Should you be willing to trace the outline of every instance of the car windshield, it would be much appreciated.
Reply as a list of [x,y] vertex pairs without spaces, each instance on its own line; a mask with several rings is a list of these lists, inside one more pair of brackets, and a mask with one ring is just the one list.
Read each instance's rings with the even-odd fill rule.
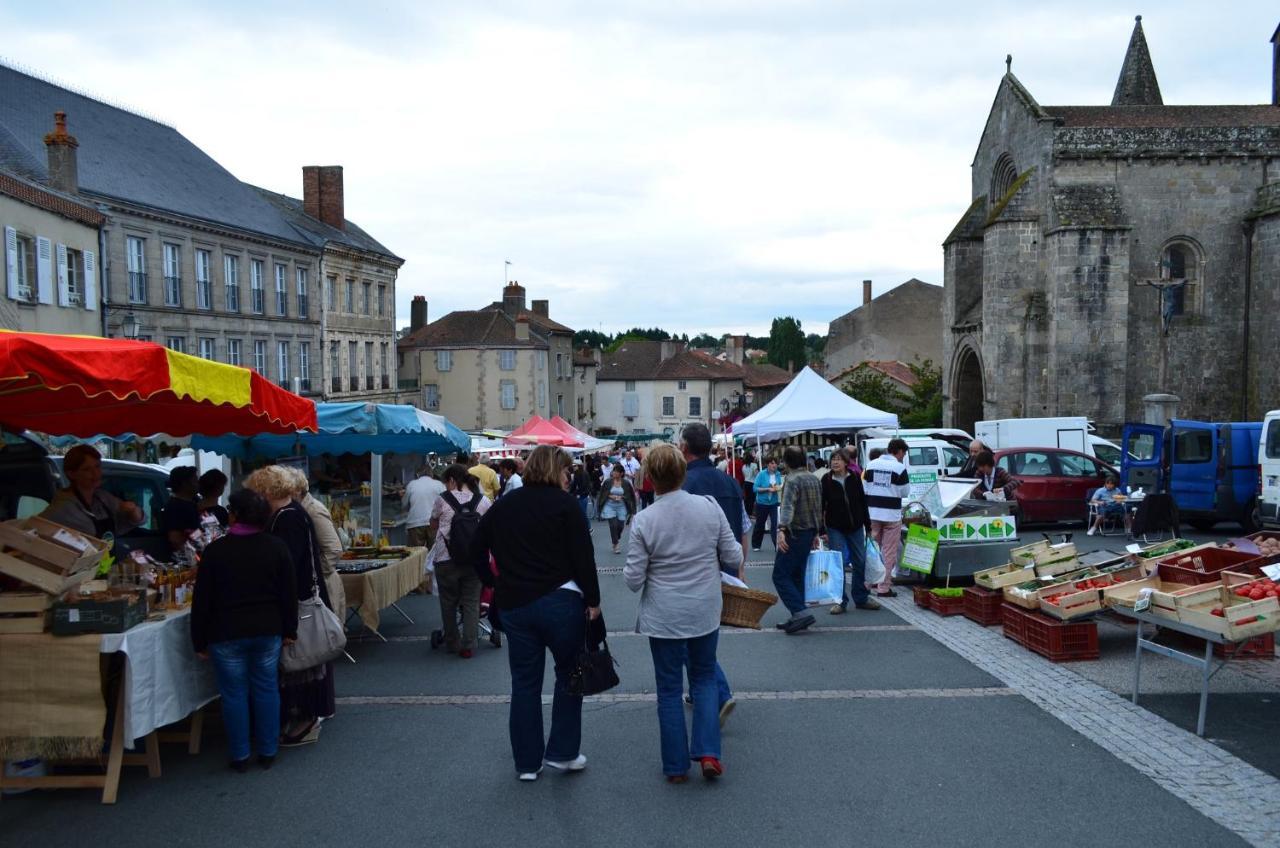
[[1121,452],[1119,448],[1110,445],[1100,444],[1094,444],[1093,450],[1096,457],[1103,462],[1113,466],[1118,466]]

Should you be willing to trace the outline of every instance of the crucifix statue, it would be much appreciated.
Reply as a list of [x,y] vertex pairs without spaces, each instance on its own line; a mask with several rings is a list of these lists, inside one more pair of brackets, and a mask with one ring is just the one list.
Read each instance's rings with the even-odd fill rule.
[[1138,280],[1135,284],[1141,286],[1149,286],[1158,290],[1160,301],[1160,312],[1162,335],[1167,336],[1169,332],[1171,321],[1174,316],[1176,305],[1175,294],[1183,290],[1187,282],[1185,278],[1170,279],[1166,278]]

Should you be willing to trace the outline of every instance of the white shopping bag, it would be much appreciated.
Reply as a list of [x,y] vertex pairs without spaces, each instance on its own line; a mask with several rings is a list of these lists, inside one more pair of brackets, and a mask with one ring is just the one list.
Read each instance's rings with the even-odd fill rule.
[[839,604],[844,596],[844,578],[843,556],[840,551],[824,550],[814,550],[809,553],[806,567],[805,582],[805,603],[810,604]]
[[867,537],[865,549],[865,584],[872,585],[882,583],[886,576],[886,568],[879,547],[874,540]]

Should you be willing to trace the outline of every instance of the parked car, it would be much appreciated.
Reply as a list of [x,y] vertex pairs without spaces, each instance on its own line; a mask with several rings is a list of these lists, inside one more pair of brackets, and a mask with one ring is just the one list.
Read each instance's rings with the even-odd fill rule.
[[1175,419],[1168,426],[1131,423],[1124,426],[1122,465],[1122,482],[1131,487],[1142,486],[1146,491],[1167,492],[1172,496],[1182,520],[1199,530],[1208,530],[1220,521],[1235,521],[1249,533],[1259,527],[1259,493],[1262,483],[1259,465],[1261,422],[1235,422],[1217,423]]
[[1021,484],[1015,491],[1019,520],[1023,522],[1088,522],[1088,497],[1103,484],[1107,474],[1119,476],[1114,468],[1083,452],[1053,447],[1034,448],[1018,447],[993,452],[997,466],[1009,472]]

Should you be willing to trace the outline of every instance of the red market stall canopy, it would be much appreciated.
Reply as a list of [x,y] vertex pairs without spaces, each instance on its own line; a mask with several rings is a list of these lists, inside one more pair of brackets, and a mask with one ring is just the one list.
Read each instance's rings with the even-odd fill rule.
[[155,343],[93,337],[0,331],[0,427],[14,431],[29,429],[53,435],[93,436],[132,433],[145,436],[163,433],[171,436],[268,433],[293,433],[318,427],[315,403],[278,387],[251,370],[178,353]]
[[535,415],[509,434],[505,441],[509,444],[544,444],[578,448],[583,447],[583,440],[557,427],[552,422]]

